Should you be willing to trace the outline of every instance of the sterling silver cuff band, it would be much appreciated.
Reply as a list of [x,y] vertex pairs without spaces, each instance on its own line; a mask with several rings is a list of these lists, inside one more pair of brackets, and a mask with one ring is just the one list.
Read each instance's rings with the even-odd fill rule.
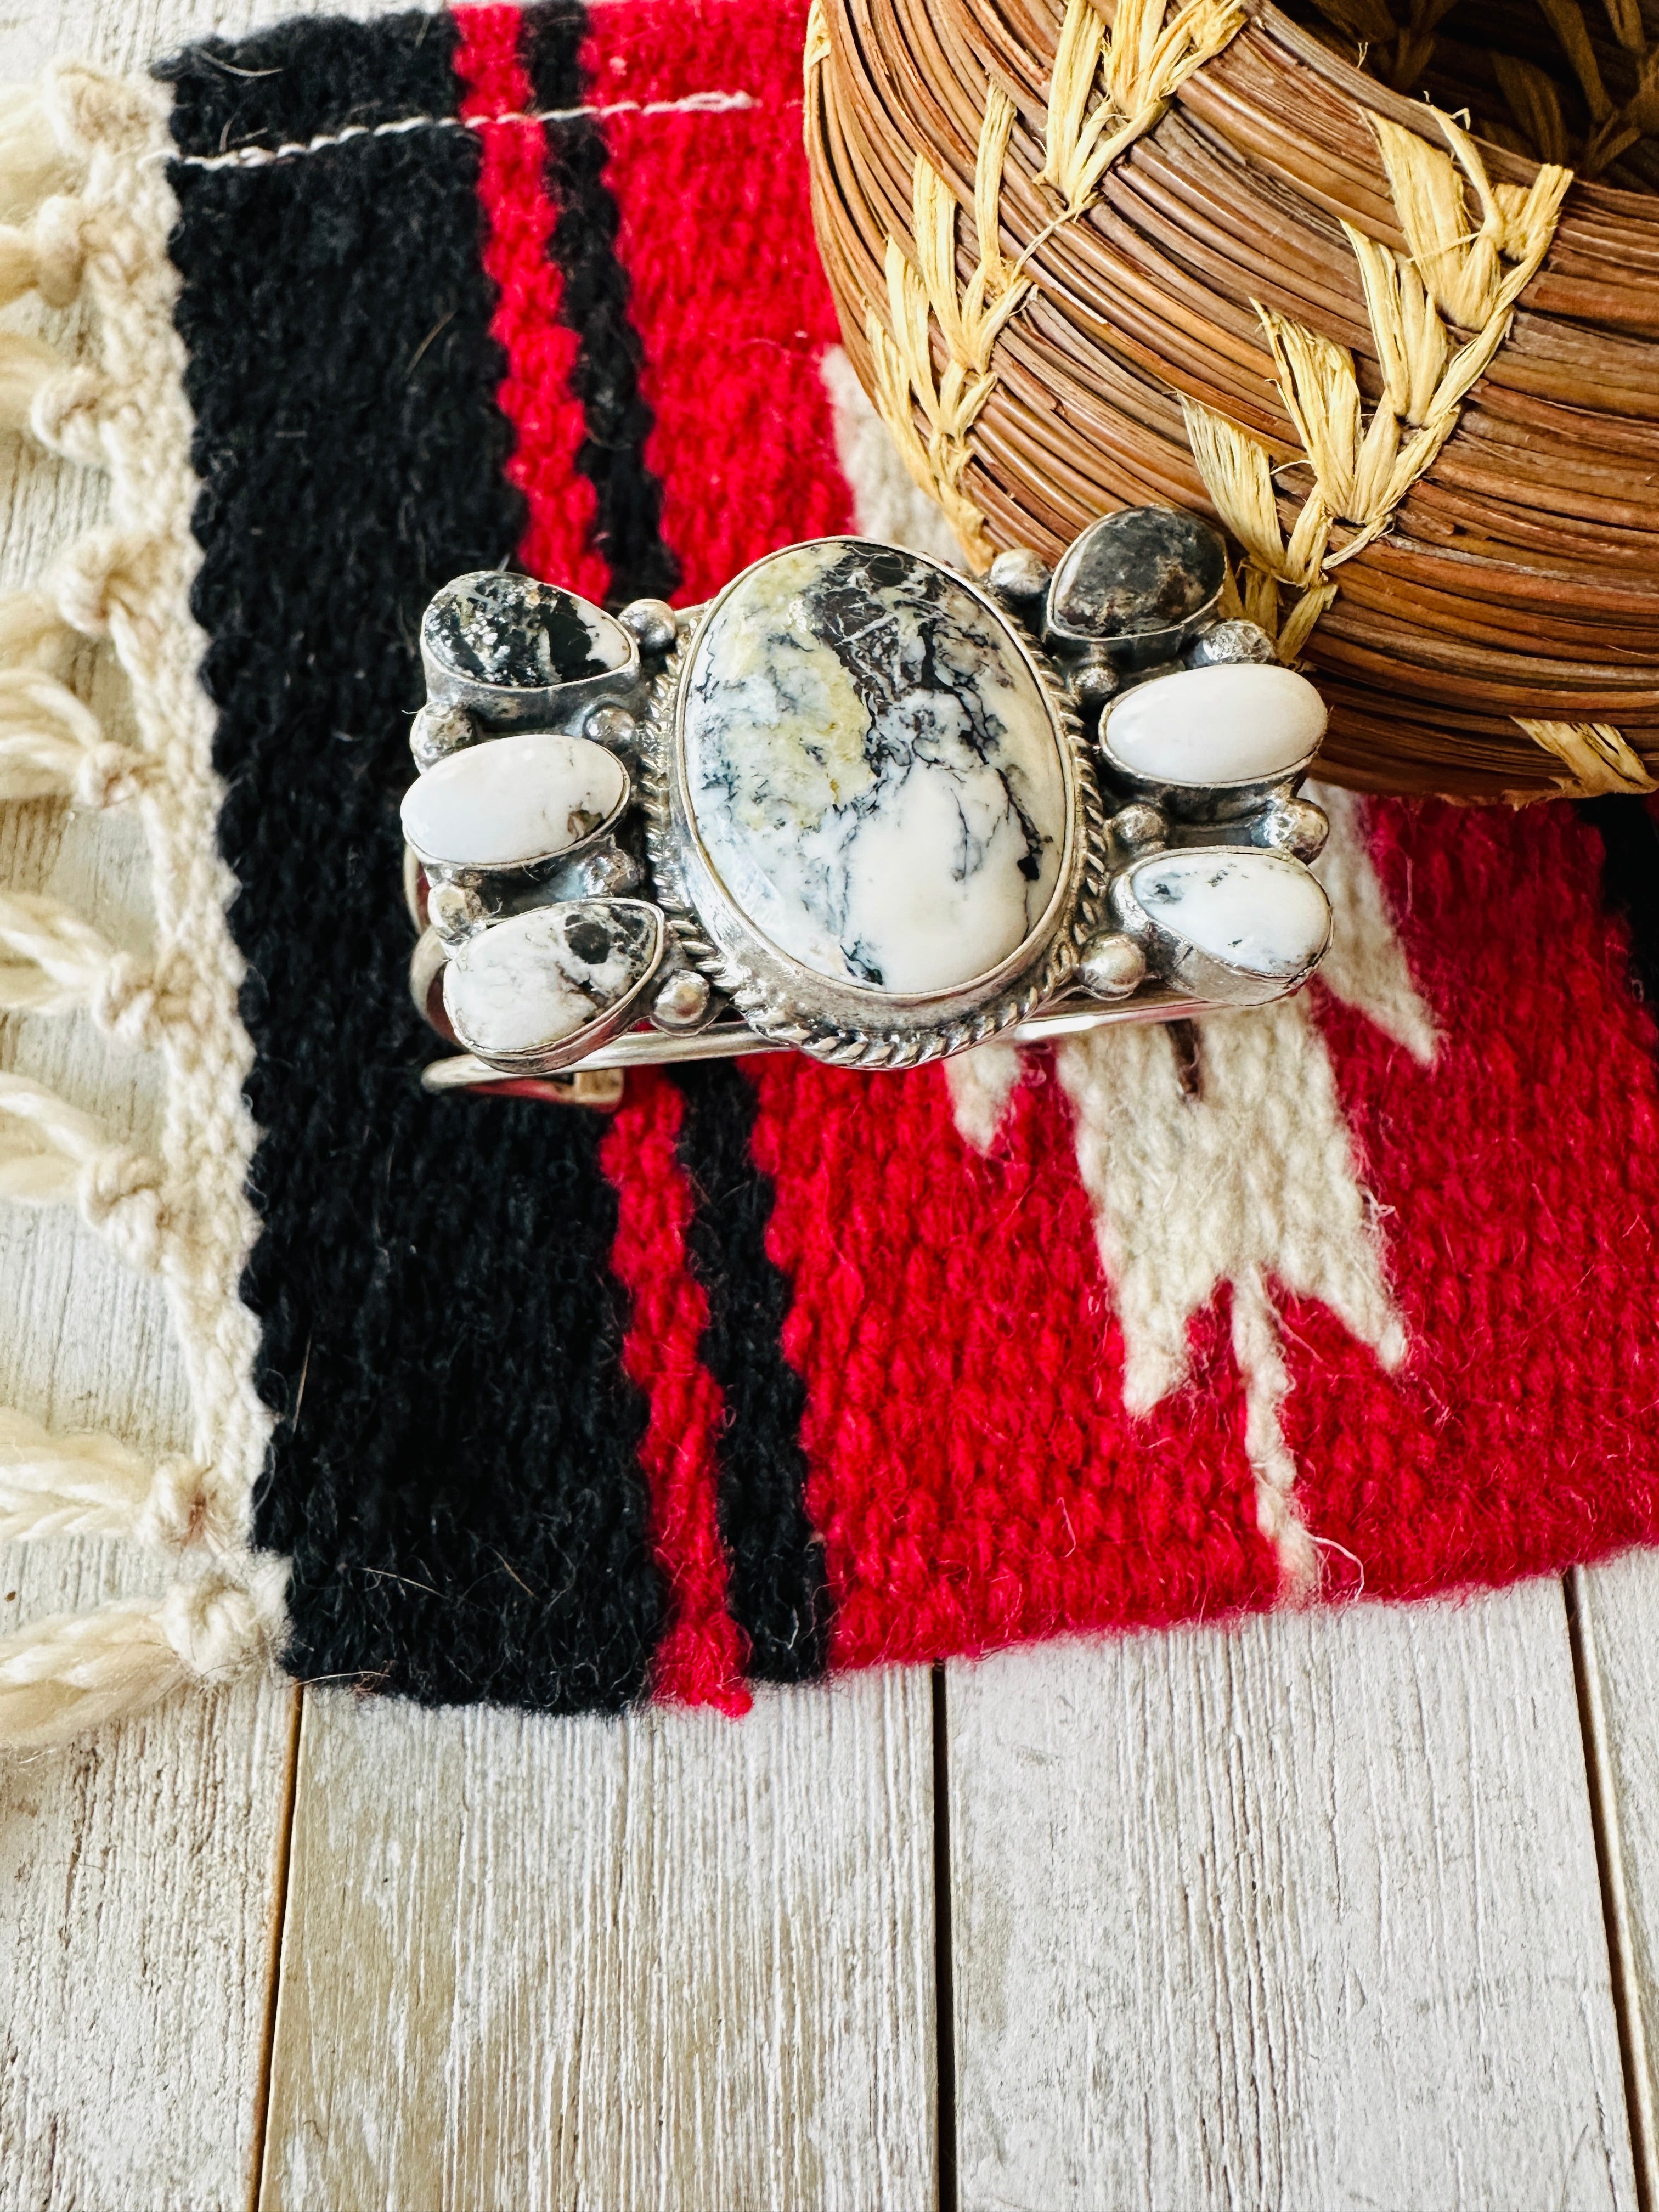
[[1121,1020],[1165,1020],[1283,997],[1307,980],[1329,943],[1329,904],[1309,867],[1328,831],[1324,815],[1297,793],[1326,726],[1322,702],[1250,623],[1221,618],[1226,558],[1219,536],[1194,516],[1148,507],[1104,517],[1074,541],[1052,574],[1029,552],[1003,554],[981,584],[922,556],[852,537],[815,540],[767,556],[700,609],[639,601],[614,617],[560,588],[495,570],[459,578],[432,600],[421,630],[428,697],[410,732],[419,775],[403,802],[416,1004],[460,1054],[424,1071],[428,1089],[506,1085],[613,1104],[626,1066],[784,1048],[858,1069],[907,1068],[1003,1035],[1024,1042]]

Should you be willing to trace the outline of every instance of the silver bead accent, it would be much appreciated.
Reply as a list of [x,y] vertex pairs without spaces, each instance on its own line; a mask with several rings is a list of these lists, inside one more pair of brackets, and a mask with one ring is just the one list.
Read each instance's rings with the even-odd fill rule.
[[1129,996],[1146,979],[1148,966],[1143,948],[1127,934],[1108,931],[1095,935],[1084,947],[1078,973],[1079,981],[1094,997],[1110,1000]]
[[568,863],[558,873],[554,884],[560,899],[622,896],[636,889],[643,880],[643,871],[636,859],[609,839]]
[[1121,808],[1108,823],[1109,832],[1120,847],[1131,853],[1154,848],[1165,842],[1169,829],[1164,815],[1157,808],[1138,800]]
[[446,942],[457,942],[475,932],[489,917],[489,908],[477,889],[452,880],[429,884],[427,900],[428,925]]
[[582,734],[590,740],[617,752],[625,754],[634,749],[637,735],[637,725],[634,716],[624,708],[614,703],[603,703],[592,709],[583,721]]
[[672,649],[679,636],[675,611],[661,599],[647,598],[634,601],[621,611],[618,620],[635,637],[642,653],[663,653]]
[[1287,853],[1305,862],[1313,860],[1323,848],[1329,834],[1329,820],[1321,808],[1307,800],[1297,797],[1276,798],[1255,823],[1252,842],[1269,849]]
[[1090,648],[1067,672],[1068,689],[1085,709],[1097,709],[1117,694],[1125,678],[1103,647]]
[[995,556],[986,578],[988,587],[1002,599],[1016,605],[1039,599],[1047,592],[1051,574],[1048,568],[1034,551],[1023,546],[1006,550]]
[[1196,639],[1183,655],[1187,665],[1193,667],[1243,663],[1270,665],[1279,659],[1274,643],[1258,625],[1247,620],[1236,618],[1219,622]]
[[659,989],[652,1007],[650,1018],[655,1028],[672,1032],[693,1030],[701,1026],[709,1013],[713,992],[707,979],[692,969],[684,969],[670,975]]
[[417,711],[410,732],[410,745],[417,769],[422,773],[441,760],[476,743],[478,732],[471,717],[459,707],[429,704]]

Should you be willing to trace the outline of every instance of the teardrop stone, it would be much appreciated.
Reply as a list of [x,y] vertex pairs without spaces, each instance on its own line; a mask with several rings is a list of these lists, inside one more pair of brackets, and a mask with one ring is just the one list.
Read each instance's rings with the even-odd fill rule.
[[462,750],[439,762],[413,783],[401,805],[404,836],[422,860],[456,867],[517,869],[573,849],[617,815],[629,793],[628,773],[615,754],[584,738],[537,732],[494,738]]
[[458,1037],[467,1048],[488,1059],[517,1060],[550,1051],[604,1018],[648,977],[663,945],[661,916],[655,908],[636,900],[581,900],[538,907],[488,927],[462,944],[445,971],[443,998]]
[[463,575],[446,586],[432,600],[422,620],[422,649],[443,667],[469,682],[538,690],[605,674],[626,665],[631,649],[627,634],[614,618],[574,593],[520,574],[486,570]]
[[1280,981],[1304,975],[1321,954],[1330,933],[1331,912],[1324,890],[1305,866],[1288,856],[1251,848],[1223,850],[1169,851],[1144,861],[1131,872],[1131,889],[1143,909],[1172,934],[1212,958],[1250,975]]
[[884,994],[928,994],[958,988],[1001,965],[1042,921],[1060,875],[1066,834],[1066,791],[1060,732],[1041,688],[1006,621],[945,569],[915,556],[863,541],[833,538],[786,550],[741,576],[701,631],[694,646],[682,712],[688,803],[705,852],[729,897],[763,938],[818,975]]

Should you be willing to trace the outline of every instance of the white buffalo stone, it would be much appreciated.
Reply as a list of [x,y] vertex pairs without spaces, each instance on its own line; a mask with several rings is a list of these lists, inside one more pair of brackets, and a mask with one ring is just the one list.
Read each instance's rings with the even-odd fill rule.
[[1305,678],[1285,668],[1250,663],[1233,663],[1190,669],[1152,679],[1124,693],[1109,709],[1102,734],[1109,757],[1147,781],[1202,786],[1270,781],[1292,774],[1310,758],[1324,736],[1328,714],[1318,692]]
[[1330,908],[1322,887],[1305,867],[1288,856],[1249,848],[1212,850],[1166,852],[1140,863],[1131,873],[1131,890],[1142,909],[1170,933],[1213,959],[1255,976],[1285,981],[1304,974],[1322,954],[1330,931]]
[[463,1045],[486,1058],[518,1059],[554,1049],[606,1016],[648,975],[661,944],[661,925],[655,909],[637,901],[569,901],[534,908],[493,925],[464,942],[445,971],[444,999],[451,1021]]
[[854,540],[830,540],[774,555],[740,580],[697,640],[683,707],[688,801],[706,854],[730,898],[761,937],[817,975],[883,994],[935,994],[969,984],[1014,954],[1045,916],[1060,877],[1066,841],[1067,798],[1059,733],[1042,690],[1005,623],[944,569],[908,554]]
[[633,651],[629,638],[616,619],[573,592],[530,578],[500,570],[465,574],[445,586],[429,604],[422,622],[422,649],[429,665],[465,681],[501,687],[544,689],[613,672],[627,665]]
[[521,867],[573,849],[617,815],[629,792],[627,772],[614,753],[581,737],[538,732],[489,739],[444,758],[416,781],[403,800],[402,817],[405,838],[422,860],[450,866],[506,869]]

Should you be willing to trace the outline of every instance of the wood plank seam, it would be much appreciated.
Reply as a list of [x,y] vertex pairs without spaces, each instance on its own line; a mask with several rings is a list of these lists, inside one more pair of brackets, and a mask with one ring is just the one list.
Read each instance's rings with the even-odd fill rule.
[[282,1803],[278,1813],[267,1954],[265,2005],[255,2079],[252,2146],[248,2174],[248,2212],[258,2212],[262,2198],[283,1937],[285,1929],[306,1690],[296,1682],[289,1688],[289,1721]]
[[957,2212],[955,2033],[949,1778],[948,1687],[945,1666],[937,1664],[931,1670],[932,1745],[933,1768],[933,1883],[935,1961],[935,2019],[937,2087],[937,2156],[939,2212]]
[[1563,1581],[1581,1721],[1581,1730],[1626,2098],[1638,2212],[1653,2212],[1656,2203],[1656,2123],[1652,2074],[1634,1951],[1632,1912],[1604,1687],[1583,1568],[1572,1568]]

